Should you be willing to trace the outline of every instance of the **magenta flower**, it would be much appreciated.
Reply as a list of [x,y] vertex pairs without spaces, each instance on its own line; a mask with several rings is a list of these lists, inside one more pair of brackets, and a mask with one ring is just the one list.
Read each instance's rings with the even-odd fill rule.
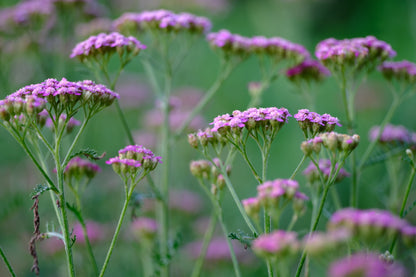
[[204,17],[200,17],[189,13],[182,13],[176,14],[167,10],[155,10],[153,11],[144,11],[140,13],[126,13],[114,21],[113,26],[119,30],[129,29],[130,31],[133,25],[133,31],[143,31],[154,30],[168,32],[186,32],[200,34],[207,33],[211,28],[211,24],[210,20]]
[[372,142],[373,141],[378,138],[378,142],[385,144],[403,144],[410,143],[411,141],[411,132],[403,126],[399,125],[397,125],[387,124],[384,128],[380,136],[378,137],[379,131],[380,133],[380,128],[379,126],[375,126],[370,129],[369,134],[369,138]]
[[133,37],[132,36],[126,37],[116,32],[114,32],[109,34],[101,33],[96,36],[91,36],[86,40],[77,44],[72,51],[70,58],[78,57],[82,61],[86,58],[101,56],[105,54],[119,52],[117,53],[123,54],[123,52],[130,53],[134,56],[138,54],[141,50],[146,49],[146,46]]
[[261,235],[253,241],[252,247],[254,252],[258,255],[263,257],[284,258],[292,255],[296,253],[299,249],[300,244],[297,238],[297,234],[294,232],[287,232],[282,230],[278,230],[269,234],[265,234]]
[[381,71],[384,77],[389,80],[393,79],[397,79],[397,80],[406,82],[413,83],[416,81],[416,64],[408,61],[406,60],[402,60],[404,61],[394,62],[385,62],[378,67],[379,71]]
[[326,77],[330,75],[330,71],[318,61],[310,59],[305,59],[303,62],[287,70],[286,73],[287,78],[291,81],[298,81],[302,80],[309,81],[322,81]]
[[[101,225],[95,222],[91,221],[87,221],[86,224],[87,235],[90,242],[93,243],[99,241],[103,239],[105,235],[103,231],[103,229]],[[82,227],[79,223],[74,225],[73,229],[73,233],[76,237],[76,243],[85,244],[85,238],[84,233],[82,229]]]
[[[318,171],[314,163],[310,161],[310,163],[307,167],[303,172],[303,175],[305,175],[309,182],[312,183],[316,182],[320,182],[320,176]],[[325,182],[329,178],[331,171],[331,163],[329,159],[320,159],[319,162],[319,168],[323,175]],[[339,182],[350,175],[345,169],[341,168],[339,171],[337,176],[335,182]],[[334,173],[338,168],[338,162],[335,166]]]
[[156,235],[159,227],[157,222],[154,219],[146,217],[138,217],[133,220],[131,224],[131,228],[130,228],[133,233],[138,240],[152,240]]
[[328,277],[347,277],[351,276],[364,277],[403,277],[407,276],[405,269],[399,264],[395,263],[388,263],[381,260],[377,254],[371,253],[358,253],[338,260],[331,264],[328,270]]
[[66,166],[64,172],[65,177],[69,178],[73,177],[77,179],[79,179],[83,177],[87,177],[88,179],[92,179],[97,173],[101,171],[101,168],[96,164],[85,159],[83,159],[79,157],[74,157],[76,158],[71,159]]
[[300,109],[297,114],[293,117],[298,121],[299,125],[308,138],[309,134],[314,137],[317,133],[324,132],[330,132],[334,130],[336,125],[339,126],[343,126],[339,123],[339,119],[328,114],[321,115],[315,112],[311,112],[307,109]]

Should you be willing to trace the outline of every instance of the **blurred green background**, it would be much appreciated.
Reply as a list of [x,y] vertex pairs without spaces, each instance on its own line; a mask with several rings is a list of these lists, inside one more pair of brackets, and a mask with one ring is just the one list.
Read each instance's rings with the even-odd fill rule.
[[[261,0],[257,1],[241,0],[167,0],[163,1],[103,0],[98,3],[103,17],[115,19],[125,12],[138,12],[148,9],[166,8],[178,12],[185,11],[208,17],[212,20],[214,32],[224,28],[247,37],[259,35],[278,36],[303,45],[313,54],[315,46],[319,41],[329,37],[340,39],[372,35],[391,44],[397,52],[396,60],[416,61],[416,1],[366,0],[337,1],[333,0]],[[33,228],[30,194],[35,185],[42,182],[31,163],[26,159],[23,151],[4,129],[0,129],[0,243],[15,269],[18,276],[35,276],[30,271],[32,260],[28,250],[28,244]],[[24,46],[25,41],[7,37],[0,37],[0,74],[3,78],[0,85],[0,95],[3,97],[28,84],[41,82],[47,78],[66,78],[71,81],[95,78],[80,62],[68,58],[74,44],[86,38],[74,34],[60,41],[56,41],[63,33],[44,38],[50,41],[50,47],[39,56]],[[195,214],[185,216],[179,212],[172,211],[172,238],[178,232],[182,234],[182,246],[172,261],[173,276],[188,276],[192,267],[191,257],[185,252],[187,243],[203,238],[196,228],[200,219],[209,216],[210,204],[189,172],[189,161],[203,158],[188,145],[184,136],[173,150],[172,176],[170,185],[173,190],[185,189],[198,193],[204,207]],[[100,222],[107,235],[111,234],[123,200],[123,190],[119,179],[102,160],[99,164],[103,170],[87,188],[83,197],[85,208],[85,218]],[[380,123],[391,101],[390,89],[378,71],[372,73],[359,88],[356,101],[357,113],[357,132],[361,137],[361,143],[356,151],[363,152],[368,144],[367,134],[370,127]],[[250,58],[238,67],[203,112],[206,125],[217,115],[245,109],[249,101],[248,82],[261,80],[257,60]],[[203,92],[212,84],[218,72],[219,59],[202,38],[192,48],[181,67],[175,74],[174,89],[177,93],[190,88]],[[83,136],[82,145],[96,149],[98,153],[106,152],[108,157],[116,156],[116,152],[128,143],[114,107],[110,107],[96,116]],[[291,174],[302,156],[299,146],[304,137],[293,117],[278,135],[273,145],[267,179],[288,178]],[[109,267],[107,276],[141,276],[138,247],[129,234],[129,222],[126,222]],[[387,187],[384,166],[378,165],[365,172],[361,179],[359,208],[385,208],[385,199],[381,196]],[[283,75],[264,93],[261,106],[286,107],[292,115],[307,104]],[[344,121],[345,117],[338,86],[331,76],[322,85],[314,86],[318,113],[329,113]],[[48,255],[46,241],[38,243],[41,276],[65,276],[64,251]],[[237,157],[231,176],[241,199],[256,196],[256,182],[241,159]],[[137,107],[125,107],[129,125],[135,130],[145,130],[145,115],[154,108],[155,100],[151,93],[146,98],[137,100]],[[411,130],[416,130],[415,111],[416,100],[414,96],[400,106],[391,123],[401,124]],[[138,56],[125,70],[119,83],[129,80],[138,86],[150,87]],[[224,212],[230,230],[235,231],[241,229],[247,231],[229,195],[224,200]],[[242,265],[244,276],[261,276],[266,273],[264,263],[247,252],[249,258],[246,266]],[[49,196],[42,196],[40,200],[42,229],[52,225],[55,220]],[[202,276],[231,276],[232,268],[229,260],[213,265],[207,265]],[[343,205],[347,207],[349,196],[349,179],[337,185]],[[76,11],[68,11],[57,16],[67,16],[66,23],[76,29],[81,22]],[[93,245],[100,266],[110,238]],[[86,264],[85,249],[76,245],[75,261],[80,265]],[[308,228],[310,215],[308,211],[297,224],[296,229]],[[15,1],[0,0],[0,9],[15,5]],[[8,276],[4,264],[0,261],[0,276]],[[416,224],[416,215],[413,211],[407,218],[411,223]],[[12,52],[4,46],[12,39],[15,43]],[[252,146],[252,156],[255,161],[260,159]],[[88,276],[88,272],[81,267],[79,276]],[[299,174],[297,178],[301,185],[306,181]],[[291,213],[287,213],[283,225],[287,224]],[[317,268],[321,275],[324,269],[318,263]],[[157,176],[159,168],[152,174]],[[415,199],[414,192],[410,201]],[[90,19],[83,18],[84,23]]]

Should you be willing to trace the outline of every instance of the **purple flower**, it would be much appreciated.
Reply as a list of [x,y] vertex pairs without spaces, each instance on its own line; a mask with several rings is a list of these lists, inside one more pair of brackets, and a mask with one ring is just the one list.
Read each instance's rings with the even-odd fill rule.
[[333,131],[336,125],[341,126],[337,117],[333,117],[329,114],[325,114],[321,115],[315,112],[311,112],[307,109],[300,109],[297,114],[293,116],[298,121],[299,125],[304,132],[307,137],[309,136],[308,133],[312,136],[314,136],[318,133],[323,132],[329,132]]
[[[103,233],[103,229],[101,225],[95,222],[91,221],[87,221],[86,224],[87,235],[90,242],[93,243],[101,240],[104,238],[105,234]],[[85,244],[86,239],[85,238],[83,230],[81,224],[80,225],[79,223],[74,225],[73,229],[73,233],[76,237],[76,243]]]
[[402,60],[404,61],[394,62],[385,62],[378,67],[378,68],[382,73],[385,78],[389,80],[393,79],[397,79],[397,80],[406,82],[413,83],[416,81],[416,64],[406,60]]
[[154,219],[146,217],[138,217],[133,220],[131,224],[131,230],[138,240],[152,240],[156,235],[159,227],[157,222]]
[[[303,172],[303,173],[307,178],[310,183],[319,182],[320,182],[320,176],[318,171],[314,163],[312,161]],[[319,162],[319,168],[323,175],[325,182],[329,178],[331,171],[331,163],[329,159],[320,159]],[[342,168],[341,168],[336,178],[335,182],[339,182],[350,175],[347,171]],[[335,165],[334,174],[338,167],[338,163]]]
[[[202,206],[202,202],[198,194],[188,190],[174,190],[170,192],[169,199],[169,208],[172,210],[183,213],[183,214],[194,215],[198,214],[201,210]],[[211,165],[209,168],[211,169]]]
[[305,59],[303,62],[291,68],[286,71],[286,75],[290,81],[295,81],[302,80],[309,81],[313,80],[314,81],[321,81],[326,77],[330,75],[330,71],[318,61],[310,59]]
[[268,257],[283,258],[295,254],[299,249],[300,244],[297,238],[297,234],[294,232],[287,232],[282,230],[278,230],[269,234],[265,234],[261,235],[253,241],[252,247],[255,253],[263,257]]
[[410,143],[411,141],[411,134],[404,126],[398,125],[387,124],[384,128],[382,132],[379,137],[380,128],[379,126],[375,126],[370,129],[369,134],[369,138],[371,141],[378,140],[378,142],[385,144],[403,144]]
[[125,13],[113,22],[114,27],[119,30],[126,29],[137,31],[155,30],[169,32],[186,32],[199,34],[208,33],[212,26],[210,20],[204,17],[200,17],[189,13],[182,13],[176,14],[167,10],[156,10],[152,11],[146,11],[139,13]]
[[351,234],[348,230],[344,229],[339,229],[325,233],[323,232],[314,232],[305,236],[303,240],[304,249],[308,254],[316,256],[323,255],[327,255],[331,253],[331,251],[337,251],[341,246],[346,244],[351,238]]
[[328,277],[346,277],[350,276],[369,277],[402,277],[406,276],[406,271],[400,264],[394,263],[391,264],[383,261],[379,258],[379,255],[372,253],[357,253],[350,256],[343,258],[332,263],[329,268],[328,273]]
[[109,34],[101,33],[96,36],[91,36],[86,40],[77,44],[72,51],[70,58],[78,57],[82,61],[86,58],[99,56],[117,51],[120,53],[124,51],[133,55],[137,55],[142,49],[146,49],[146,46],[133,37],[132,36],[126,37],[116,32],[113,32]]
[[406,221],[387,211],[374,209],[366,210],[360,210],[351,208],[347,208],[338,211],[333,214],[327,227],[332,230],[345,228],[349,230],[356,236],[365,240],[372,240],[381,239],[386,236],[390,238],[397,234],[399,234],[402,229],[409,225]]
[[86,177],[90,179],[92,179],[97,173],[101,171],[101,168],[96,164],[89,161],[90,160],[83,159],[79,157],[74,157],[76,158],[71,159],[66,166],[64,172],[65,177],[69,178],[73,177],[77,179],[79,179],[85,176]]

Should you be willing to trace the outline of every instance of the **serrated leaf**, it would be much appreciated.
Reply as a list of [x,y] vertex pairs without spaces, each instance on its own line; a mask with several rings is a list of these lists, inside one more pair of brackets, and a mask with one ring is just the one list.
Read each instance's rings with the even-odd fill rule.
[[100,155],[96,152],[96,150],[88,148],[84,149],[83,149],[71,155],[69,159],[70,160],[77,156],[84,156],[89,159],[92,160],[99,160],[103,158],[106,154],[105,152]]
[[38,194],[40,195],[41,194],[46,191],[51,190],[51,187],[47,186],[49,185],[43,184],[40,184],[36,185],[36,186],[33,191],[30,195],[30,197],[32,197]]

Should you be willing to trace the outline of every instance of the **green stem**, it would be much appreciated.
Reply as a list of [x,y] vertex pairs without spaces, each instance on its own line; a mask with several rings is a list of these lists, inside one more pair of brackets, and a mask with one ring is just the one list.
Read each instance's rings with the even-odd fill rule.
[[[303,155],[302,159],[301,160],[292,174],[289,179],[293,179],[296,176],[300,169],[306,159],[306,155]],[[319,168],[318,169],[319,171]]]
[[118,100],[115,101],[116,105],[117,112],[122,123],[124,129],[128,138],[130,144],[133,145],[135,144],[133,136],[129,127],[127,121],[123,112],[121,108]]
[[[416,169],[413,164],[412,168],[407,186],[404,198],[402,204],[401,209],[399,214],[400,218],[403,218],[404,213],[406,205],[411,188],[415,177],[416,171]],[[396,235],[395,238],[394,238],[389,250],[390,253],[393,253],[394,248],[398,237],[398,235]]]
[[[120,214],[117,226],[110,245],[103,265],[101,270],[99,276],[100,277],[104,276],[104,274],[108,265],[111,256],[116,242],[126,213],[131,197],[135,187],[138,182],[136,182],[136,184],[131,184],[129,189],[130,190],[126,191],[126,196],[121,213]],[[140,181],[141,177],[139,180]]]
[[214,83],[208,90],[204,97],[195,107],[186,119],[178,130],[175,135],[175,138],[180,137],[189,125],[192,120],[197,114],[201,112],[201,111],[213,97],[218,91],[224,82],[229,76],[235,67],[235,65],[228,63],[225,67],[220,73],[217,79]]
[[11,276],[15,277],[16,276],[11,265],[5,255],[1,247],[0,248],[0,255],[2,258],[7,267],[9,272]]
[[[222,174],[225,180],[227,187],[231,194],[234,201],[237,206],[238,209],[247,225],[255,237],[258,235],[258,231],[256,229],[253,225],[244,209],[244,208],[241,203],[241,201],[236,193],[234,188],[226,172],[226,169],[221,163],[220,168],[221,174]],[[216,164],[212,162],[211,160],[212,164]]]
[[392,102],[390,107],[386,114],[386,115],[381,124],[379,127],[379,130],[375,139],[374,139],[366,150],[363,156],[360,161],[360,162],[358,167],[360,171],[364,166],[366,162],[377,143],[385,127],[390,121],[394,113],[398,107],[401,102],[401,100],[395,93],[394,95],[393,102]]
[[202,269],[203,264],[205,259],[209,244],[213,236],[215,229],[217,221],[217,216],[214,210],[211,215],[210,224],[204,236],[203,243],[200,253],[200,254],[195,264],[192,272],[191,277],[199,277]]
[[89,121],[90,117],[88,116],[86,116],[86,117],[78,132],[69,148],[67,153],[62,163],[64,166],[68,163],[69,159],[70,156],[74,148],[78,141],[86,126]]

